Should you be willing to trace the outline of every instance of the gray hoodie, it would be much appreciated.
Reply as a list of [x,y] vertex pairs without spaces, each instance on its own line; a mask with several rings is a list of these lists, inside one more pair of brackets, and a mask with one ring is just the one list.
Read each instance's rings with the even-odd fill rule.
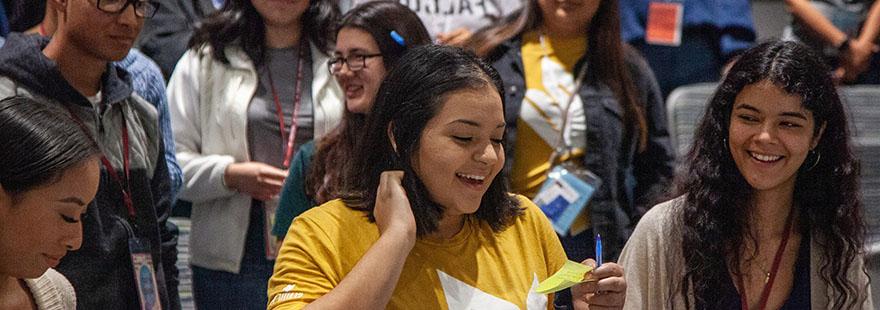
[[123,116],[129,132],[130,168],[129,184],[136,216],[131,217],[123,202],[120,186],[102,165],[100,185],[94,201],[89,206],[83,218],[83,243],[81,249],[68,253],[56,269],[69,279],[76,290],[78,309],[134,309],[140,307],[128,245],[129,237],[144,238],[150,245],[153,268],[156,272],[157,289],[163,309],[180,309],[177,291],[176,238],[173,225],[167,221],[171,211],[170,181],[163,153],[163,147],[155,108],[132,92],[130,79],[126,71],[109,63],[102,79],[102,100],[98,110],[64,79],[56,63],[43,55],[42,50],[49,41],[42,37],[11,34],[0,51],[0,98],[21,95],[35,98],[43,102],[65,106],[78,116],[82,121],[122,179],[125,179],[122,161],[123,148],[121,124]]

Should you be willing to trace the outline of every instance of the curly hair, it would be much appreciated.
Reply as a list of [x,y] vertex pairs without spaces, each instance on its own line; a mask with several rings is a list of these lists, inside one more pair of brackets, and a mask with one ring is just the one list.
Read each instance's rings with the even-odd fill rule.
[[[448,94],[461,90],[491,88],[504,98],[503,87],[500,77],[494,69],[471,53],[455,47],[432,45],[424,45],[412,49],[403,56],[389,73],[380,87],[375,103],[367,118],[364,131],[355,153],[351,155],[353,161],[343,199],[350,207],[368,211],[371,220],[381,173],[387,170],[404,170],[403,186],[409,199],[416,222],[417,234],[420,238],[436,231],[445,208],[432,200],[426,186],[414,171],[412,161],[419,149],[422,134],[428,122],[439,113]],[[524,212],[515,196],[508,193],[506,176],[503,170],[493,179],[476,212],[470,216],[487,224],[496,232],[502,231]],[[393,147],[388,134],[389,126],[397,149]]]
[[[819,270],[821,278],[834,291],[830,299],[835,309],[850,308],[864,300],[866,288],[859,287],[847,278],[847,271],[862,251],[865,231],[859,192],[859,164],[852,151],[846,113],[826,68],[819,57],[802,45],[790,42],[768,42],[746,52],[725,77],[711,99],[694,137],[694,143],[687,156],[687,165],[677,181],[676,192],[686,197],[677,225],[682,228],[682,247],[685,263],[684,275],[678,288],[690,308],[689,292],[693,292],[695,304],[708,309],[717,308],[716,301],[705,298],[719,291],[727,277],[728,263],[737,257],[742,257],[744,243],[755,240],[746,236],[750,230],[748,219],[754,207],[750,202],[755,192],[739,171],[726,144],[733,105],[736,97],[746,86],[768,81],[789,94],[800,96],[804,109],[812,112],[815,126],[814,137],[822,134],[815,150],[822,157],[808,156],[797,173],[793,199],[799,218],[798,230],[803,234],[808,234],[819,244],[822,258]],[[825,131],[820,131],[821,124],[825,124]]]

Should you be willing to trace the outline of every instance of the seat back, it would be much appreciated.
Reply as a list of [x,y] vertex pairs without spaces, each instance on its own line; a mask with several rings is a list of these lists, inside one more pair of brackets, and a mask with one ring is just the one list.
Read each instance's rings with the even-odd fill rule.
[[861,184],[862,200],[866,215],[866,223],[868,227],[868,248],[872,255],[880,254],[880,86],[864,85],[844,87],[840,89],[841,98],[847,108],[856,153],[861,163]]

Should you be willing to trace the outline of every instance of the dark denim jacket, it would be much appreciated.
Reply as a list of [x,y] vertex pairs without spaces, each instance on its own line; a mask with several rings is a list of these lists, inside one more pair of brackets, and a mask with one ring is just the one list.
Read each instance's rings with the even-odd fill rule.
[[[673,176],[673,158],[666,124],[665,109],[657,83],[652,72],[642,57],[634,50],[627,46],[625,58],[638,94],[637,98],[644,108],[648,125],[648,144],[644,151],[638,153],[638,138],[626,138],[623,122],[623,111],[611,89],[604,85],[590,85],[586,83],[578,92],[583,102],[586,117],[588,143],[584,163],[587,168],[601,178],[603,182],[594,194],[589,206],[591,222],[594,231],[602,234],[607,257],[617,257],[638,219],[653,203],[650,198],[667,191],[668,181]],[[526,89],[523,69],[520,38],[515,38],[501,45],[490,55],[489,60],[499,73],[504,83],[505,91],[505,116],[507,127],[505,150],[506,160],[505,169],[511,169],[517,132],[517,121]],[[577,68],[584,64],[583,58]]]

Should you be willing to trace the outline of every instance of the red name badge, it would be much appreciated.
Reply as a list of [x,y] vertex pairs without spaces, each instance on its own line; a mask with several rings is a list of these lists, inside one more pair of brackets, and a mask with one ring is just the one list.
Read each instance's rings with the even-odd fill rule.
[[683,7],[681,3],[675,2],[649,2],[645,41],[648,43],[656,45],[679,46],[681,42],[682,28]]
[[276,196],[269,200],[263,202],[264,210],[264,240],[266,259],[269,260],[275,260],[278,254],[280,244],[272,234],[272,230],[275,222],[275,216],[279,203],[279,196]]

